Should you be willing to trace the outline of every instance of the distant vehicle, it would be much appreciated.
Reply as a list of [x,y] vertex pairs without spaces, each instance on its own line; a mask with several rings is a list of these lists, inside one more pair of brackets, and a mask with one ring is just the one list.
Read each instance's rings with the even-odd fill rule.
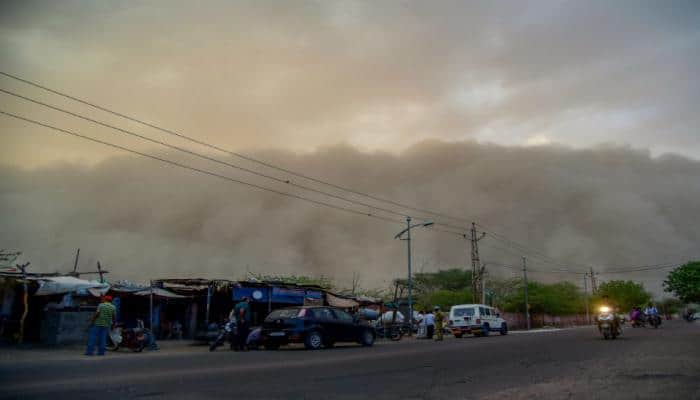
[[490,332],[498,332],[502,335],[507,335],[508,331],[508,327],[506,322],[495,309],[489,306],[481,304],[465,304],[452,306],[450,310],[448,327],[452,333],[456,338],[460,338],[464,335],[473,334],[478,337],[485,336],[489,336]]
[[106,349],[112,351],[116,351],[120,348],[127,348],[135,352],[140,352],[146,347],[146,331],[143,327],[129,328],[125,328],[123,323],[119,323],[110,331],[106,341]]
[[601,306],[599,310],[599,314],[595,318],[599,332],[602,334],[605,340],[612,339],[616,339],[622,332],[621,330],[619,317],[612,312],[610,307],[606,306]]
[[303,343],[307,349],[315,350],[323,347],[330,348],[337,342],[356,342],[366,346],[373,346],[376,336],[375,329],[359,319],[340,309],[329,307],[306,306],[280,309],[272,312],[264,320],[261,333],[261,342],[266,349],[273,350],[290,343]]
[[234,339],[236,332],[236,325],[235,321],[231,320],[227,320],[220,328],[218,336],[211,343],[209,347],[209,351],[215,351],[217,347],[218,347],[224,344],[226,340],[229,340],[232,351],[234,347]]

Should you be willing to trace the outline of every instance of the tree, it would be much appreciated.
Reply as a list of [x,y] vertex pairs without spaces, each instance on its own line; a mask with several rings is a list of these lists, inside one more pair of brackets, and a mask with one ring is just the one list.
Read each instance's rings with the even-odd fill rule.
[[470,289],[458,290],[460,291],[448,290],[439,290],[421,296],[418,301],[416,309],[431,310],[436,306],[440,306],[444,310],[449,310],[454,305],[472,303],[472,293]]
[[419,294],[423,294],[441,290],[459,291],[471,288],[472,276],[471,271],[466,271],[462,269],[455,268],[429,273],[418,273],[413,276],[413,289]]
[[[581,311],[583,304],[583,295],[577,286],[569,282],[564,282],[552,284],[545,284],[531,281],[528,285],[528,299],[530,306],[530,312],[534,314],[546,314],[558,316],[575,314]],[[516,290],[509,295],[501,302],[501,306],[504,311],[515,312],[523,312],[525,308],[524,299],[524,285],[521,283]]]
[[682,301],[688,303],[700,302],[700,261],[694,261],[686,264],[675,269],[668,274],[667,278],[664,282],[664,290],[672,293]]
[[614,280],[613,281],[605,282],[600,285],[593,298],[593,304],[601,304],[606,296],[612,304],[620,308],[621,311],[626,311],[635,306],[642,306],[650,301],[651,297],[649,293],[645,291],[643,285],[632,281]]

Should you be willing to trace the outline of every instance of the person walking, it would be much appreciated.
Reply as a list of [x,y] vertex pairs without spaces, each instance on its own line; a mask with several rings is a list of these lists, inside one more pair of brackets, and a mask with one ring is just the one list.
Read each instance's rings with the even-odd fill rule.
[[426,335],[427,339],[432,339],[435,331],[435,316],[432,311],[428,311],[424,318],[425,323],[426,327]]
[[116,313],[116,308],[111,302],[113,297],[109,296],[102,296],[101,302],[98,306],[96,311],[91,320],[87,347],[86,350],[85,355],[92,356],[94,353],[96,341],[97,343],[97,355],[102,357],[105,353],[106,341],[108,333],[114,322],[114,318]]
[[251,314],[248,297],[243,297],[241,302],[240,302],[235,306],[234,310],[236,317],[236,324],[237,328],[235,345],[234,347],[234,351],[244,351],[248,348],[246,344],[250,329]]
[[441,311],[439,306],[435,306],[435,312],[434,316],[435,320],[435,327],[437,335],[436,340],[437,341],[442,341],[443,339],[443,331],[444,319],[444,315]]

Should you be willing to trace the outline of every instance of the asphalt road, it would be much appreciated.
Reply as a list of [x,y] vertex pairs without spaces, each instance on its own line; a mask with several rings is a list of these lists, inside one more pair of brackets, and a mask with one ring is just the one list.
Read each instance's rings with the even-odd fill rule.
[[440,343],[423,340],[404,340],[400,342],[378,342],[372,349],[350,345],[328,350],[306,351],[299,349],[238,353],[222,350],[210,354],[205,347],[190,348],[185,351],[114,355],[101,358],[78,356],[66,359],[4,357],[0,362],[0,398],[91,399],[143,398],[152,399],[178,398],[189,399],[217,398],[256,399],[474,399],[700,399],[700,323],[689,324],[674,320],[657,330],[626,328],[622,337],[615,341],[603,341],[593,328],[581,328],[554,332],[513,334],[503,337],[496,335],[486,338],[447,339]]

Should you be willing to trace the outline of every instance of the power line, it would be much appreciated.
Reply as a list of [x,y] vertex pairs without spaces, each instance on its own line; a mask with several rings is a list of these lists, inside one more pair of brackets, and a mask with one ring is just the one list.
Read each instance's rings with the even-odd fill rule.
[[[396,206],[406,209],[420,212],[443,218],[470,223],[468,219],[451,216],[443,213],[408,205],[380,197],[342,186],[281,167],[240,153],[229,150],[223,148],[166,128],[161,127],[134,117],[112,110],[94,103],[65,93],[0,70],[0,75],[13,79],[54,94],[111,114],[186,140],[196,144],[210,148],[229,155],[295,176],[320,184],[328,186],[336,189]],[[449,224],[440,224],[447,227]],[[457,227],[460,229],[467,229],[462,227]]]

